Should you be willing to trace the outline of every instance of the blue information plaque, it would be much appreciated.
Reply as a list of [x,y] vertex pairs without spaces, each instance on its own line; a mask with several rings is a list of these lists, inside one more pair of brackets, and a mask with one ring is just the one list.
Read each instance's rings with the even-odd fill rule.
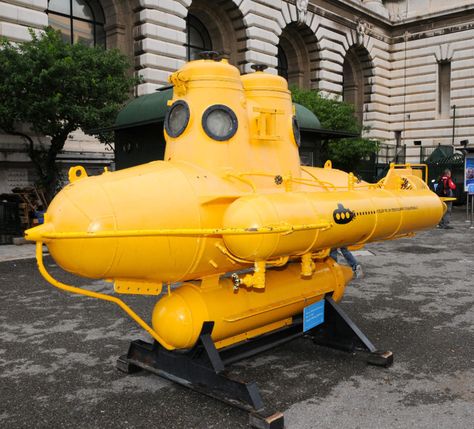
[[325,300],[323,299],[319,301],[308,306],[304,308],[303,313],[303,333],[315,327],[324,322],[324,310]]

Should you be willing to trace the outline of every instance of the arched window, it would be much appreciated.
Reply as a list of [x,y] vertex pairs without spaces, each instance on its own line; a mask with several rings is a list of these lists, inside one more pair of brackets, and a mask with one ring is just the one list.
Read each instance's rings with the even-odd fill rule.
[[319,46],[315,34],[308,26],[291,23],[283,29],[279,40],[277,58],[277,70],[278,74],[285,78],[290,86],[296,86],[300,88],[310,89],[317,88],[318,82],[317,75],[317,71],[319,67]]
[[212,42],[209,34],[205,26],[199,19],[192,15],[188,13],[186,20],[187,24],[187,39],[186,43],[187,55],[187,61],[192,60],[199,59],[199,53],[203,51],[208,51],[212,50]]
[[64,41],[71,43],[83,43],[90,46],[101,46],[105,47],[105,32],[104,27],[105,21],[103,12],[100,4],[96,1],[74,0],[50,0],[48,3],[48,15],[49,25],[58,30],[60,30]]
[[281,45],[278,45],[277,62],[277,72],[279,76],[281,76],[287,80],[288,80],[288,61],[285,53]]
[[344,59],[343,68],[343,100],[348,103],[354,105],[355,114],[361,124],[363,121],[364,106],[371,102],[371,89],[370,79],[373,74],[373,65],[368,52],[363,46],[352,46],[347,52]]

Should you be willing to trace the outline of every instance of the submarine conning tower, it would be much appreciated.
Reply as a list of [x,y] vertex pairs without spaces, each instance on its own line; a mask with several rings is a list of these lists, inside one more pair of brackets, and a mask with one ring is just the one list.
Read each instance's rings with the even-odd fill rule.
[[262,173],[263,177],[255,178],[256,184],[264,186],[270,183],[267,177],[282,175],[300,176],[300,164],[298,150],[299,132],[294,115],[294,110],[287,82],[281,77],[264,72],[264,66],[255,66],[256,72],[241,76],[237,68],[231,65],[225,60],[204,59],[189,62],[179,70],[171,75],[169,81],[174,85],[173,98],[169,102],[169,111],[165,120],[165,137],[167,142],[165,161],[179,162],[183,161],[195,164],[218,175],[229,173]]

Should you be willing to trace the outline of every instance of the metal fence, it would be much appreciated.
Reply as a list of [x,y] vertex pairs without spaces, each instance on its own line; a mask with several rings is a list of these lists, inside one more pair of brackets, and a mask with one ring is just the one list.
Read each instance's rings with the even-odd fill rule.
[[466,198],[463,187],[464,179],[464,155],[452,146],[447,146],[437,145],[429,146],[411,147],[408,154],[406,146],[398,146],[381,144],[377,153],[373,154],[370,158],[362,161],[357,169],[356,174],[368,182],[376,182],[386,175],[389,168],[390,163],[404,164],[405,163],[419,163],[428,165],[428,182],[431,187],[435,184],[446,169],[451,170],[453,180],[457,186],[455,193],[457,199],[456,204],[464,204]]
[[390,163],[395,162],[393,163],[401,164],[406,162],[406,146],[399,146],[384,144],[380,144],[379,147],[378,152],[370,156],[370,158],[363,160],[359,165],[356,172],[362,179],[371,182],[376,182],[382,178],[387,173]]

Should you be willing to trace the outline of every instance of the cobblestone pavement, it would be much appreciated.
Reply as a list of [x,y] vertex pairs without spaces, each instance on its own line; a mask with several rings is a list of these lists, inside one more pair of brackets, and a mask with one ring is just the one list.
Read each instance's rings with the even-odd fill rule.
[[[272,407],[285,412],[286,428],[471,428],[474,420],[474,267],[474,230],[469,230],[464,222],[463,212],[454,212],[454,229],[423,232],[411,239],[371,244],[359,255],[366,277],[353,282],[348,288],[342,306],[380,349],[391,349],[395,354],[395,364],[389,369],[367,366],[362,358],[316,346],[306,339],[300,339],[233,366],[232,373],[258,383],[265,401]],[[238,428],[247,426],[247,414],[149,374],[125,375],[115,370],[115,359],[126,350],[130,340],[147,337],[114,305],[60,292],[47,285],[37,272],[33,259],[0,262],[0,427],[12,429],[28,427],[41,428]],[[133,297],[130,301],[143,315],[150,311],[153,300]],[[109,291],[109,284],[82,280],[78,282],[97,291]],[[56,267],[52,260],[47,259],[50,270],[65,281],[78,283]]]

